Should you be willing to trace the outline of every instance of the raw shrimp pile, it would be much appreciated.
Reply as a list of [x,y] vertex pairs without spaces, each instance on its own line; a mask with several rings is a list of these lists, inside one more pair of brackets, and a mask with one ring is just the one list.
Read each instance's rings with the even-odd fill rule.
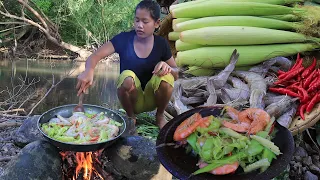
[[78,144],[88,144],[106,141],[113,138],[117,136],[119,132],[119,128],[122,124],[105,116],[104,112],[97,114],[92,114],[80,112],[74,112],[72,116],[68,118],[63,117],[58,114],[56,118],[52,118],[48,123],[43,123],[41,127],[43,132],[44,132],[50,137],[58,141],[71,143]]
[[199,157],[199,161],[197,165],[200,168],[191,175],[196,175],[202,173],[209,173],[217,175],[223,175],[233,173],[237,171],[240,167],[246,173],[258,170],[263,173],[270,165],[273,159],[276,159],[276,156],[281,154],[280,149],[271,141],[274,137],[277,131],[274,127],[275,118],[270,118],[269,114],[263,110],[256,108],[249,108],[243,111],[239,111],[231,107],[227,106],[222,110],[222,116],[217,117],[211,116],[203,117],[198,113],[193,114],[192,116],[182,122],[177,128],[174,134],[174,140],[178,142],[186,142],[180,144],[186,144],[187,153],[191,152]]

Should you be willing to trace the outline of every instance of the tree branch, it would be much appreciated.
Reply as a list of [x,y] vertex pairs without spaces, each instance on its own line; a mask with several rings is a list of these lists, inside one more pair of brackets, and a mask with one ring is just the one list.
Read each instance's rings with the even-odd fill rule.
[[36,11],[24,1],[22,0],[18,0],[18,2],[28,9],[31,13],[33,13],[36,17],[43,25],[46,30],[49,31],[49,29],[47,23],[45,21],[37,11]]

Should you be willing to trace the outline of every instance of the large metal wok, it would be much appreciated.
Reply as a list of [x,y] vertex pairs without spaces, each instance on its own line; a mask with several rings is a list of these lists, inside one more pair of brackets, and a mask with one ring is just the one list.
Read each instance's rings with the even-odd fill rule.
[[64,151],[87,152],[99,150],[105,148],[109,146],[113,143],[123,134],[126,129],[126,123],[124,119],[119,115],[115,112],[109,109],[102,107],[94,105],[83,104],[85,112],[92,112],[97,113],[104,112],[107,117],[111,118],[116,121],[123,124],[119,129],[119,134],[115,137],[112,139],[103,142],[88,144],[77,144],[62,142],[54,139],[50,137],[45,133],[42,131],[41,126],[44,123],[46,123],[51,119],[57,116],[57,115],[61,115],[63,117],[69,117],[72,115],[74,107],[77,105],[75,104],[69,104],[71,105],[66,105],[57,107],[49,110],[41,115],[38,120],[37,126],[40,131],[46,139],[61,150]]
[[276,123],[275,127],[279,130],[278,131],[273,141],[279,148],[282,154],[272,161],[271,165],[265,172],[261,173],[257,171],[246,174],[244,174],[240,167],[234,174],[219,176],[207,173],[200,174],[195,176],[190,176],[192,173],[199,169],[196,165],[198,162],[198,157],[196,157],[186,153],[186,149],[182,147],[177,148],[168,144],[174,143],[173,136],[176,129],[183,121],[198,111],[204,117],[211,115],[220,116],[221,108],[217,107],[214,108],[197,108],[186,112],[176,117],[168,122],[161,130],[158,136],[156,144],[158,148],[157,149],[157,153],[160,161],[165,168],[172,174],[177,178],[183,180],[187,179],[198,180],[204,180],[208,179],[217,180],[231,180],[235,179],[240,180],[249,180],[253,179],[264,180],[269,180],[277,176],[285,170],[291,159],[293,155],[294,149],[294,141],[290,131],[277,123]]

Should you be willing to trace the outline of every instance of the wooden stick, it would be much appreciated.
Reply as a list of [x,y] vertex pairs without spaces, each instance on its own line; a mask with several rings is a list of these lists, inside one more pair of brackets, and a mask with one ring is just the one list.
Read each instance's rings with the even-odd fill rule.
[[9,161],[16,156],[10,156],[8,157],[0,157],[0,162]]
[[26,111],[22,108],[18,108],[20,109],[14,109],[10,110],[0,111],[0,113],[4,113],[2,114],[6,113],[17,112],[24,112]]
[[0,128],[11,127],[15,126],[19,126],[23,124],[19,122],[2,122],[4,123],[0,123]]

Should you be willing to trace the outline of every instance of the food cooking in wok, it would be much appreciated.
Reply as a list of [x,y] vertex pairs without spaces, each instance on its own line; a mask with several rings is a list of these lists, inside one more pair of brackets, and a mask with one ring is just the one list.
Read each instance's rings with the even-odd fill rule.
[[50,121],[41,125],[42,131],[51,138],[58,141],[76,144],[90,144],[107,141],[107,140],[112,139],[117,136],[119,132],[119,127],[123,125],[116,121],[111,118],[106,116],[105,112],[95,113],[73,112],[72,116],[67,118],[68,117],[62,117],[61,115],[57,115],[57,117],[50,119]]
[[259,172],[263,172],[268,169],[274,159],[281,154],[280,150],[272,141],[278,131],[274,126],[274,118],[269,116],[264,110],[256,108],[250,108],[240,111],[237,110],[227,105],[222,112],[221,116],[210,116],[204,117],[199,113],[195,113],[180,124],[175,131],[173,139],[186,148],[186,151],[189,155],[198,157],[198,161],[197,166],[200,168],[191,175],[195,175],[203,173],[210,173],[216,175],[224,175],[238,172],[247,173],[258,170]]

